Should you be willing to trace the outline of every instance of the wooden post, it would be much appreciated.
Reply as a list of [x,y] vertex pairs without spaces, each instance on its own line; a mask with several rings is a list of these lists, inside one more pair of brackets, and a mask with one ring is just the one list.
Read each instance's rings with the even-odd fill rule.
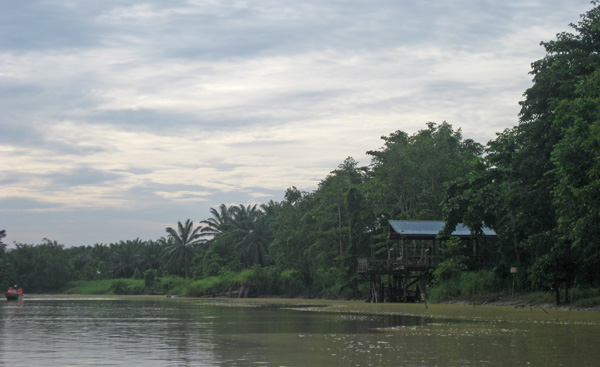
[[517,274],[518,268],[516,267],[511,267],[511,272],[513,276],[512,293],[512,298],[514,298],[515,284],[516,272]]

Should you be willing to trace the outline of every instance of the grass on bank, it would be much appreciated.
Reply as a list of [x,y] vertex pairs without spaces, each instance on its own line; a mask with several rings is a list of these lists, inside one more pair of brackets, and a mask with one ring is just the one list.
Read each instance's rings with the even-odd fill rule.
[[[231,273],[194,280],[173,276],[156,277],[151,280],[127,278],[86,281],[76,281],[69,283],[64,293],[69,294],[94,295],[173,295],[191,297],[215,296],[220,297],[238,296],[239,291],[249,287],[253,290],[247,295],[251,297],[258,296],[301,297],[331,299],[349,299],[349,295],[336,292],[339,287],[324,288],[321,292],[304,290],[297,274],[290,272],[276,272],[263,268],[251,268],[238,273]],[[516,292],[513,296],[507,286],[497,279],[492,271],[483,270],[475,272],[462,272],[460,276],[435,283],[428,291],[428,303],[454,303],[511,305],[515,306],[533,304],[554,306],[555,300],[553,292]],[[569,290],[572,301],[562,305],[577,308],[600,308],[600,289],[577,287]],[[368,283],[358,285],[362,295],[368,293]]]
[[[436,303],[446,302],[457,303],[490,304],[515,305],[539,305],[556,306],[556,300],[554,291],[522,291],[516,290],[513,295],[510,282],[500,280],[492,270],[480,270],[469,272],[460,272],[455,276],[436,282],[430,289],[428,295],[430,301]],[[569,299],[565,301],[564,287],[561,291],[562,306],[578,308],[600,308],[600,288],[595,288],[578,286],[569,290]]]
[[105,295],[109,294],[126,295],[148,295],[152,294],[169,295],[178,295],[183,293],[191,281],[179,277],[171,276],[167,276],[158,279],[150,285],[143,279],[124,278],[93,280],[87,281],[81,280],[68,283],[64,293],[69,294],[94,295]]

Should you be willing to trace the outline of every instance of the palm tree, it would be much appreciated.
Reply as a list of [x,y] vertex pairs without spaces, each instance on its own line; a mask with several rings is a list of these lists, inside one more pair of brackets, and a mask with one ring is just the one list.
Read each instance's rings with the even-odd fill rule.
[[268,258],[268,250],[269,246],[273,240],[273,234],[269,224],[270,219],[265,214],[261,214],[255,216],[246,228],[239,228],[236,232],[240,237],[236,247],[243,259],[246,265],[251,265],[258,264],[262,266],[266,265]]
[[128,278],[133,276],[136,267],[138,266],[140,258],[140,251],[144,243],[141,239],[137,238],[134,240],[120,241],[119,244],[111,244],[110,248],[111,250],[110,266],[115,277],[121,277]]
[[267,206],[262,205],[260,209],[255,205],[249,205],[245,207],[241,204],[235,211],[232,234],[236,239],[236,248],[242,258],[244,263],[248,266],[256,264],[263,266],[268,262],[268,248],[273,239],[273,233],[271,227],[271,223],[273,211]]
[[232,206],[228,206],[224,204],[221,204],[218,210],[214,208],[209,209],[211,214],[212,214],[212,218],[199,222],[205,226],[201,230],[201,236],[206,237],[210,237],[214,238],[216,236],[227,232],[231,227],[236,209],[236,207]]
[[91,250],[91,257],[98,260],[108,264],[110,262],[111,254],[111,249],[109,246],[102,243],[95,243]]
[[177,231],[170,227],[166,228],[166,232],[168,233],[168,240],[163,239],[162,242],[166,243],[166,247],[164,256],[167,266],[177,269],[177,271],[185,277],[188,275],[188,270],[194,256],[194,248],[193,247],[205,241],[201,238],[201,227],[193,228],[193,222],[189,219],[183,224],[179,221]]
[[202,236],[211,236],[214,240],[218,239],[221,244],[226,243],[230,243],[237,251],[246,266],[251,266],[255,264],[266,265],[268,261],[268,248],[273,239],[273,235],[271,227],[271,223],[278,209],[278,204],[272,202],[261,205],[260,208],[256,205],[251,205],[227,206],[223,204],[217,209],[211,208],[212,218],[200,222],[205,225],[202,230]]
[[143,266],[141,270],[144,271],[149,269],[153,269],[157,271],[161,269],[163,255],[165,246],[164,247],[163,241],[148,241],[142,250],[141,255],[142,262]]

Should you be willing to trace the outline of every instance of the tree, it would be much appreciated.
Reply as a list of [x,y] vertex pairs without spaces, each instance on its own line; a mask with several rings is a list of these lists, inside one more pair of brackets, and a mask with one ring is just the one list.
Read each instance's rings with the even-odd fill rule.
[[249,266],[256,264],[263,266],[268,263],[269,246],[273,239],[273,235],[270,225],[270,218],[263,212],[256,212],[252,211],[246,215],[249,215],[248,222],[236,229],[234,232],[239,239],[236,247],[246,265]]
[[187,277],[192,260],[194,256],[194,246],[204,242],[200,235],[201,227],[193,228],[193,222],[189,218],[184,224],[178,222],[177,230],[170,227],[165,228],[168,235],[168,239],[163,241],[166,246],[164,256],[167,266],[175,272],[184,276]]
[[225,233],[231,228],[236,210],[234,206],[228,206],[224,204],[220,204],[219,209],[211,208],[210,211],[212,217],[200,222],[204,226],[201,230],[202,236],[207,237],[214,237],[221,234]]
[[[600,276],[598,266],[600,262],[600,107],[600,71],[596,70],[578,83],[574,99],[565,99],[558,105],[555,123],[563,129],[564,136],[554,147],[551,157],[554,168],[553,172],[555,182],[553,190],[554,204],[556,210],[558,235],[560,242],[570,244],[570,250],[579,260],[579,280],[597,285],[600,284]],[[584,27],[591,20],[586,17]]]
[[238,207],[221,204],[218,209],[212,208],[210,210],[212,217],[202,221],[201,236],[208,237],[207,244],[208,248],[201,258],[199,267],[196,271],[206,276],[210,276],[219,275],[228,271],[237,271],[241,269],[241,262],[236,249],[236,240],[233,234],[234,226],[234,218]]
[[[547,53],[545,57],[532,64],[533,86],[525,92],[526,99],[522,103],[520,130],[524,154],[528,154],[528,163],[520,169],[527,172],[532,179],[528,183],[538,212],[524,211],[526,215],[533,214],[539,224],[534,237],[550,238],[543,244],[538,243],[532,249],[537,252],[533,264],[568,263],[574,250],[581,259],[581,263],[585,265],[580,268],[589,280],[598,281],[597,264],[600,259],[598,248],[600,222],[597,208],[598,200],[598,163],[598,71],[600,67],[600,9],[595,1],[594,8],[584,14],[579,24],[571,24],[576,34],[565,32],[558,34],[556,40],[542,43]],[[567,273],[556,271],[550,283],[571,282],[576,273],[572,270]],[[545,278],[536,273],[549,267],[539,265],[532,268],[532,278]]]
[[134,240],[121,241],[117,244],[111,244],[110,247],[111,252],[110,257],[110,267],[114,277],[128,278],[133,276],[136,268],[139,264],[141,250],[143,246],[143,241],[138,238]]
[[162,268],[162,264],[163,256],[165,249],[163,242],[159,241],[147,241],[141,250],[140,257],[140,271],[144,272],[150,269],[154,270],[155,272],[159,272]]
[[0,286],[5,288],[9,286],[9,281],[7,278],[9,271],[9,264],[6,258],[6,244],[4,244],[2,240],[6,237],[6,230],[0,230]]
[[276,266],[284,272],[296,272],[301,275],[303,286],[308,287],[312,284],[313,278],[311,258],[308,255],[307,250],[310,245],[310,240],[308,234],[304,232],[305,228],[305,222],[309,220],[307,213],[314,204],[313,195],[299,190],[295,187],[291,187],[286,190],[285,199],[282,203],[277,215],[273,223],[274,240],[270,246],[270,256]]
[[[585,14],[577,25],[571,24],[577,34],[564,32],[557,35],[557,40],[541,43],[548,54],[532,64],[533,85],[524,93],[518,126],[506,130],[489,144],[481,164],[465,178],[452,187],[444,209],[449,227],[461,220],[468,223],[485,223],[497,231],[503,244],[512,248],[514,257],[506,258],[527,271],[518,273],[530,280],[533,287],[544,289],[570,284],[577,274],[591,282],[599,282],[597,264],[600,259],[599,242],[599,179],[598,86],[600,63],[600,11],[595,1],[594,8]],[[582,265],[576,270],[574,264],[575,258]]]
[[43,243],[39,245],[16,244],[16,248],[8,252],[9,260],[12,265],[9,282],[10,281],[23,287],[27,292],[49,292],[61,290],[72,278],[74,274],[73,269],[64,250],[64,246],[48,239],[44,239]]
[[445,185],[468,172],[470,162],[481,155],[483,146],[469,139],[463,140],[460,129],[455,131],[450,124],[445,122],[440,125],[428,123],[426,128],[411,136],[399,130],[381,139],[385,141],[384,147],[377,151],[370,151],[366,153],[372,156],[370,181],[367,196],[377,212],[376,215],[386,222],[390,219],[414,219],[437,220],[442,217],[442,204],[445,198]]
[[[312,201],[309,211],[305,213],[301,221],[302,229],[301,235],[307,237],[308,243],[306,254],[310,258],[311,276],[319,285],[322,289],[331,288],[336,282],[340,286],[349,286],[354,295],[357,291],[357,285],[355,281],[355,268],[358,260],[359,246],[363,237],[366,233],[365,224],[361,219],[363,197],[361,187],[366,177],[367,168],[358,166],[358,162],[350,156],[324,179],[320,182],[314,195],[307,197]],[[368,209],[363,212],[369,213]]]

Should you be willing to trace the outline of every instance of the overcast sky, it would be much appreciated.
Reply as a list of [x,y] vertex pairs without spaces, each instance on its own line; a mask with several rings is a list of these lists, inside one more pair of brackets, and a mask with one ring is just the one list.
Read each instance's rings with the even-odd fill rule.
[[466,137],[485,144],[499,132],[518,123],[519,101],[531,83],[530,64],[546,54],[539,42],[553,39],[592,6],[588,0],[419,1],[397,0],[292,0],[89,1],[75,0],[39,1],[0,1],[0,227],[8,233],[3,243],[39,244],[44,237],[68,246],[110,243],[131,239],[154,240],[166,235],[165,229],[189,218],[196,223],[210,217],[209,208],[224,204],[247,204],[282,200],[286,187],[295,186],[308,192],[349,155],[365,166],[371,162],[364,152],[382,147],[381,136],[400,130],[413,134],[430,122],[448,121]]

